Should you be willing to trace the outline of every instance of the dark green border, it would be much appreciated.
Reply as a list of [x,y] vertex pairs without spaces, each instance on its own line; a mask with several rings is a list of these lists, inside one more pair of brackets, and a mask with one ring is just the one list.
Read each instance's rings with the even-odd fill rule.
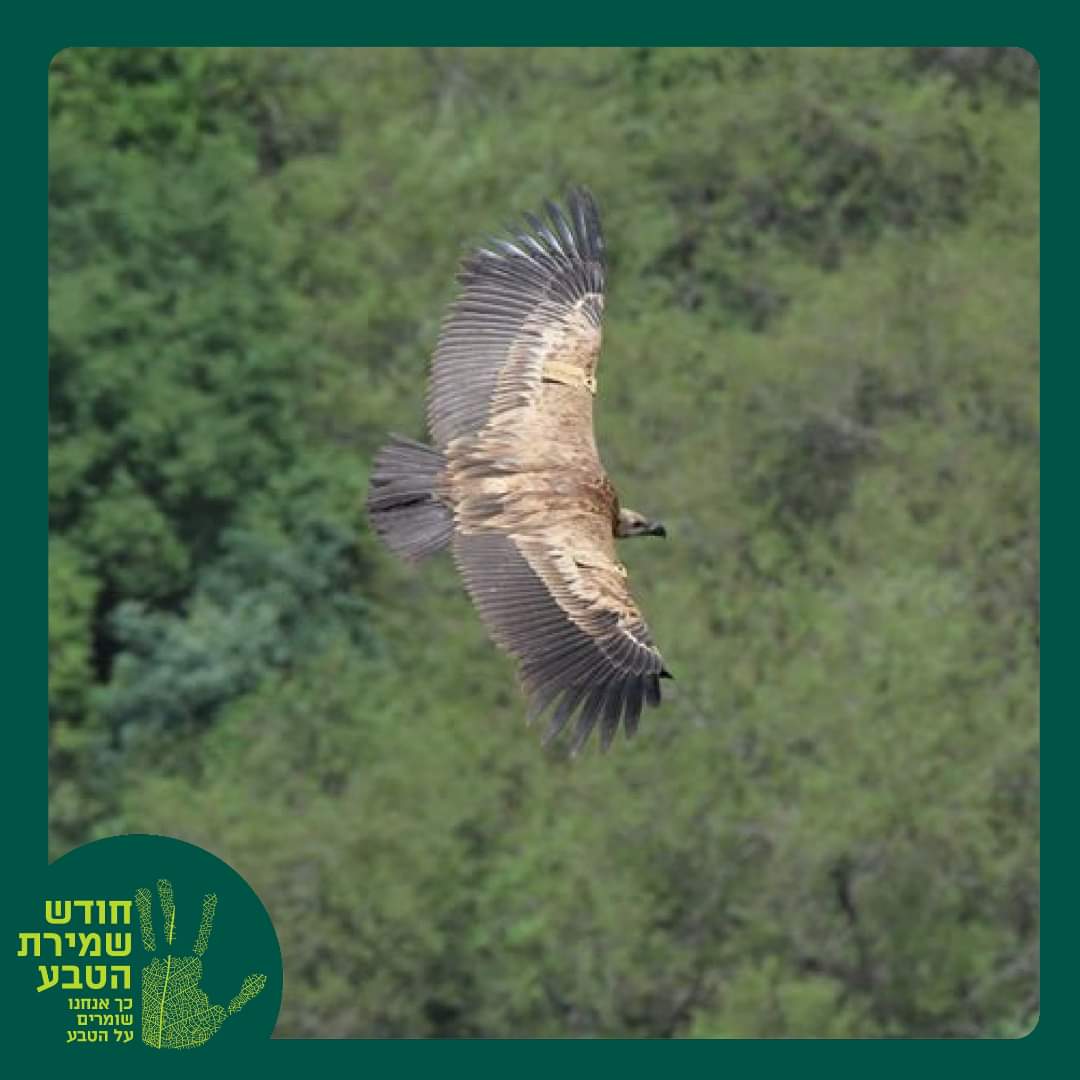
[[[1006,44],[1026,47],[1049,71],[1049,130],[1065,137],[1049,141],[1046,193],[1051,209],[1060,202],[1065,181],[1075,190],[1075,173],[1058,160],[1060,145],[1075,143],[1075,119],[1057,104],[1066,63],[1064,19],[1056,26],[1018,4],[998,15],[983,7],[964,10],[939,4],[880,9],[873,26],[840,7],[827,10],[820,5],[718,6],[710,10],[661,6],[636,12],[617,4],[484,10],[486,6],[359,6],[328,18],[306,6],[275,11],[198,3],[153,9],[126,3],[109,5],[42,5],[22,17],[39,25],[12,35],[3,72],[7,119],[6,144],[7,227],[5,308],[14,328],[6,359],[2,433],[7,469],[6,527],[0,533],[8,598],[3,667],[12,687],[7,719],[10,876],[32,878],[45,864],[47,618],[43,593],[47,578],[46,367],[46,189],[47,185],[46,70],[53,55],[71,45],[172,44],[211,45],[600,44]],[[661,1042],[540,1040],[471,1041],[279,1040],[245,1050],[232,1067],[359,1068],[370,1075],[389,1069],[550,1072],[551,1068],[617,1069],[624,1075],[683,1070],[843,1068],[907,1075],[913,1067],[1028,1071],[1069,1060],[1064,1013],[1073,999],[1062,986],[1072,958],[1051,905],[1046,987],[1050,1013],[1026,1039],[969,1041],[682,1041],[670,1046]],[[1053,754],[1048,756],[1051,812],[1043,819],[1071,838],[1077,810],[1055,781],[1071,755],[1076,709],[1062,689],[1051,696]],[[1073,267],[1063,265],[1075,213],[1056,214],[1049,238],[1051,331],[1055,293],[1076,277]],[[1061,341],[1062,358],[1053,368],[1052,414],[1070,403],[1077,345]],[[8,1032],[7,1051],[38,1073],[46,1063],[34,1046],[20,1046],[18,1032]],[[1055,448],[1052,418],[1050,464],[1068,470],[1077,456],[1073,446]],[[1056,589],[1048,606],[1052,627],[1068,609],[1069,596]],[[79,1075],[105,1074],[105,1062],[79,1061]],[[1061,544],[1062,529],[1050,529],[1051,547]],[[188,1073],[193,1062],[185,1058],[178,1066]]]

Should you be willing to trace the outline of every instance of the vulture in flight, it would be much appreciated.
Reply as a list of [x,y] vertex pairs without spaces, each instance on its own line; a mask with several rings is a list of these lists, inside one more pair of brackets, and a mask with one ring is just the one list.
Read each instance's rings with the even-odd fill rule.
[[459,273],[460,292],[443,321],[428,386],[426,417],[433,446],[394,435],[376,456],[366,507],[375,531],[394,552],[414,562],[449,545],[467,591],[494,641],[517,659],[530,721],[551,709],[545,743],[573,722],[572,752],[579,751],[598,722],[602,749],[607,749],[621,722],[628,737],[636,732],[643,705],[660,702],[660,679],[670,676],[632,594],[615,546],[615,538],[666,535],[663,525],[622,506],[601,463],[594,438],[593,411],[605,286],[604,248],[596,203],[588,191],[571,191],[565,210],[547,202],[546,219],[529,214],[508,239],[494,240],[465,257]]

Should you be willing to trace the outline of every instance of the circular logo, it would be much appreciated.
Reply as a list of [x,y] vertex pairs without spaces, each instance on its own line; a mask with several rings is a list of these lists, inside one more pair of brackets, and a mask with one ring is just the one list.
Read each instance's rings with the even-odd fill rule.
[[231,867],[207,851],[177,839],[150,835],[126,835],[99,840],[76,849],[46,868],[39,893],[17,907],[24,924],[18,927],[17,962],[23,975],[20,997],[26,1004],[41,1045],[53,1043],[75,1049],[104,1044],[118,1053],[159,1053],[243,1044],[269,1037],[276,1023],[282,993],[282,965],[279,945],[271,921],[257,895]]

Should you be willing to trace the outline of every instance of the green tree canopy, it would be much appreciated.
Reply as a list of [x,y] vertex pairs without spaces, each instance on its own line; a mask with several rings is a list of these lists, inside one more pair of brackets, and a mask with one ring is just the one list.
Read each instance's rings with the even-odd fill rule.
[[[54,853],[113,831],[166,832],[206,846],[246,875],[272,913],[289,973],[279,1031],[284,1035],[1017,1036],[1037,1017],[1038,343],[1038,71],[1026,52],[984,49],[109,50],[62,52],[50,74],[50,622],[51,814]],[[525,727],[510,664],[490,646],[446,559],[411,571],[376,547],[361,513],[370,460],[389,429],[421,437],[423,380],[461,250],[574,182],[589,185],[601,202],[611,266],[596,426],[603,459],[626,502],[665,519],[670,539],[625,548],[636,592],[678,681],[634,741],[571,762]]]

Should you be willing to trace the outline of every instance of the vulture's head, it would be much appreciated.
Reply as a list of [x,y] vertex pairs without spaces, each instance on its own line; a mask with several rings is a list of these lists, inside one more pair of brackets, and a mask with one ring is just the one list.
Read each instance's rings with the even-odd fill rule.
[[620,510],[618,522],[615,533],[616,537],[622,538],[640,536],[651,536],[666,537],[666,529],[661,522],[648,519],[643,515],[635,511],[626,508]]

